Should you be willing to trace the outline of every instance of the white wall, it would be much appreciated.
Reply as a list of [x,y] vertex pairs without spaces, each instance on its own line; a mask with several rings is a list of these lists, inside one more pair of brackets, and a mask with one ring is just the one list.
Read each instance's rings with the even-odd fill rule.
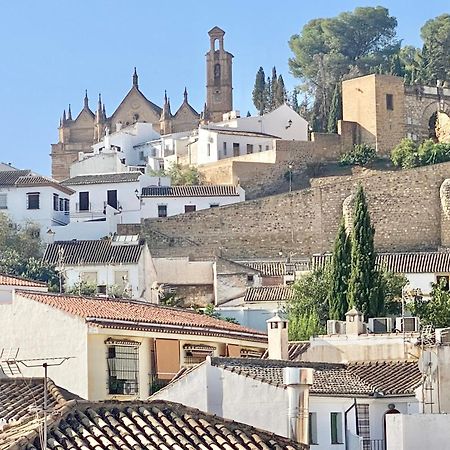
[[442,450],[449,448],[450,436],[450,416],[445,414],[416,414],[412,415],[398,414],[392,414],[387,416],[386,421],[387,445],[387,450],[421,450],[425,449]]
[[116,152],[109,152],[105,153],[104,152],[97,154],[83,154],[82,159],[74,163],[70,167],[70,177],[73,177],[81,175],[101,174],[108,173],[120,173],[127,172],[128,168],[126,165],[122,164],[119,157],[120,153]]
[[[240,130],[259,132],[274,135],[286,140],[299,140],[303,141],[308,140],[308,122],[287,105],[285,103],[273,111],[262,116],[243,117],[222,122],[215,125],[239,129]],[[293,122],[289,126],[289,119]]]
[[155,269],[158,283],[177,284],[212,284],[213,282],[212,261],[190,261],[188,257],[167,258],[153,258],[153,262]]
[[[50,227],[66,225],[69,221],[69,214],[64,211],[54,211],[53,206],[53,194],[57,194],[59,198],[71,200],[74,197],[51,186],[31,186],[27,187],[0,187],[0,194],[7,194],[7,209],[1,209],[0,211],[8,215],[11,220],[22,227],[30,223],[35,223],[40,227],[42,236]],[[27,209],[27,193],[40,193],[39,209]]]
[[432,283],[436,283],[436,275],[431,273],[406,273],[405,275],[409,282],[412,289],[420,289],[424,295],[430,295],[432,288]]
[[[16,293],[12,303],[0,305],[0,348],[12,349],[19,348],[18,359],[39,358],[49,358],[66,356],[75,357],[64,362],[61,366],[49,367],[48,376],[58,385],[84,398],[88,396],[87,345],[87,328],[83,320],[38,302],[22,298]],[[20,365],[23,376],[28,377],[44,377],[43,367],[30,368]]]
[[141,203],[141,218],[154,218],[158,217],[158,205],[167,205],[167,216],[171,216],[179,214],[185,214],[185,205],[195,205],[197,211],[210,208],[212,204],[222,206],[241,202],[245,200],[245,191],[239,186],[235,189],[239,192],[239,196],[216,196],[182,197],[143,197]]

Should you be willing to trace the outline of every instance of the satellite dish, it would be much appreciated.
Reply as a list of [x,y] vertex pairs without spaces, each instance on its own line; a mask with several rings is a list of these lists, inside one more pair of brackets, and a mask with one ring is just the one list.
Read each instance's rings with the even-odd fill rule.
[[426,376],[434,374],[437,368],[438,364],[438,359],[436,354],[429,350],[423,352],[418,361],[418,366],[421,373]]

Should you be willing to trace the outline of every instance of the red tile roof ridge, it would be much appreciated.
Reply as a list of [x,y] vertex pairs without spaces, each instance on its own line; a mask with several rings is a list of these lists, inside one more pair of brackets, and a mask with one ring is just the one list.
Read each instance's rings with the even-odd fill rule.
[[[8,284],[20,286],[43,286],[43,287],[47,286],[47,283],[16,275],[4,273],[5,272],[0,272],[0,285],[8,285]],[[17,280],[17,281],[26,283],[28,284],[14,284],[6,282],[3,282],[3,278],[8,278],[12,280]]]
[[111,321],[112,323],[129,324],[153,325],[181,327],[191,327],[201,330],[217,332],[233,333],[244,335],[250,335],[254,338],[266,340],[266,333],[205,315],[199,314],[192,310],[157,305],[142,300],[98,297],[91,297],[26,290],[16,290],[17,295],[43,303],[71,314],[93,322]]

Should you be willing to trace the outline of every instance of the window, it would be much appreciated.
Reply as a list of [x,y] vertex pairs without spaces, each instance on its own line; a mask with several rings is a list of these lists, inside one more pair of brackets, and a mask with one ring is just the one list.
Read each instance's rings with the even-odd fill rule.
[[137,394],[139,391],[138,379],[139,369],[138,365],[139,357],[139,349],[138,345],[107,345],[108,386],[108,393],[114,395],[130,395]]
[[1,194],[0,195],[0,209],[7,209],[7,194],[5,193]]
[[247,274],[247,281],[249,282],[253,282],[254,280],[254,275],[252,274]]
[[213,356],[215,351],[216,351],[216,347],[199,344],[184,344],[183,348],[184,352],[184,360],[185,364],[197,364],[205,361],[207,356]]
[[207,156],[209,157],[211,154],[211,146],[209,142],[207,145]]
[[227,142],[223,142],[223,155],[226,156],[227,154]]
[[80,275],[80,281],[93,285],[97,286],[97,272],[81,272]]
[[158,217],[167,217],[167,205],[158,205]]
[[262,150],[262,145],[257,146],[259,147],[259,152],[263,151]]
[[64,199],[60,198],[59,201],[59,211],[64,211]]
[[317,413],[313,412],[309,412],[309,444],[318,444],[317,431]]
[[139,158],[142,162],[144,159],[144,151],[139,151]]
[[70,208],[70,206],[69,199],[64,199],[64,210],[65,212],[69,212]]
[[107,193],[107,205],[108,205],[115,209],[118,209],[117,192],[117,190],[108,190]]
[[184,211],[185,213],[192,212],[196,211],[196,205],[185,205],[184,207]]
[[394,110],[393,94],[386,94],[386,109],[389,110]]
[[79,211],[89,211],[90,209],[89,196],[89,192],[79,192]]
[[330,414],[331,436],[331,444],[341,444],[343,443],[342,434],[342,413],[336,412],[331,412]]
[[357,404],[356,406],[357,420],[359,436],[363,438],[363,450],[371,450],[370,436],[370,432],[369,409],[369,404]]
[[266,145],[265,148],[266,151],[270,150],[269,149],[269,145]]
[[219,207],[219,204],[217,203],[212,203],[211,205],[210,203],[210,208],[214,208]]
[[40,194],[38,193],[27,193],[27,209],[33,210],[34,209],[40,209]]
[[441,286],[442,289],[448,291],[449,289],[449,276],[447,275],[437,275],[436,278],[436,284],[440,286]]
[[53,194],[53,209],[54,211],[58,211],[59,209],[59,198],[58,194]]
[[240,144],[238,143],[233,143],[233,156],[235,156],[235,157],[240,155]]
[[124,288],[128,283],[128,271],[124,271],[122,270],[120,271],[115,271],[114,274],[114,284],[117,286]]
[[249,154],[253,153],[253,144],[247,144],[247,154]]

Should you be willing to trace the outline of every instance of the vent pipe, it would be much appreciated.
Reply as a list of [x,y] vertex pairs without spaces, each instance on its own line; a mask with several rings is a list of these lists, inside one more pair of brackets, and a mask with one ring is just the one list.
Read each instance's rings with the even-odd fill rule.
[[309,368],[289,367],[283,367],[283,381],[286,387],[288,399],[288,437],[293,440],[301,444],[309,445],[309,391],[310,387],[313,383],[313,369]]

